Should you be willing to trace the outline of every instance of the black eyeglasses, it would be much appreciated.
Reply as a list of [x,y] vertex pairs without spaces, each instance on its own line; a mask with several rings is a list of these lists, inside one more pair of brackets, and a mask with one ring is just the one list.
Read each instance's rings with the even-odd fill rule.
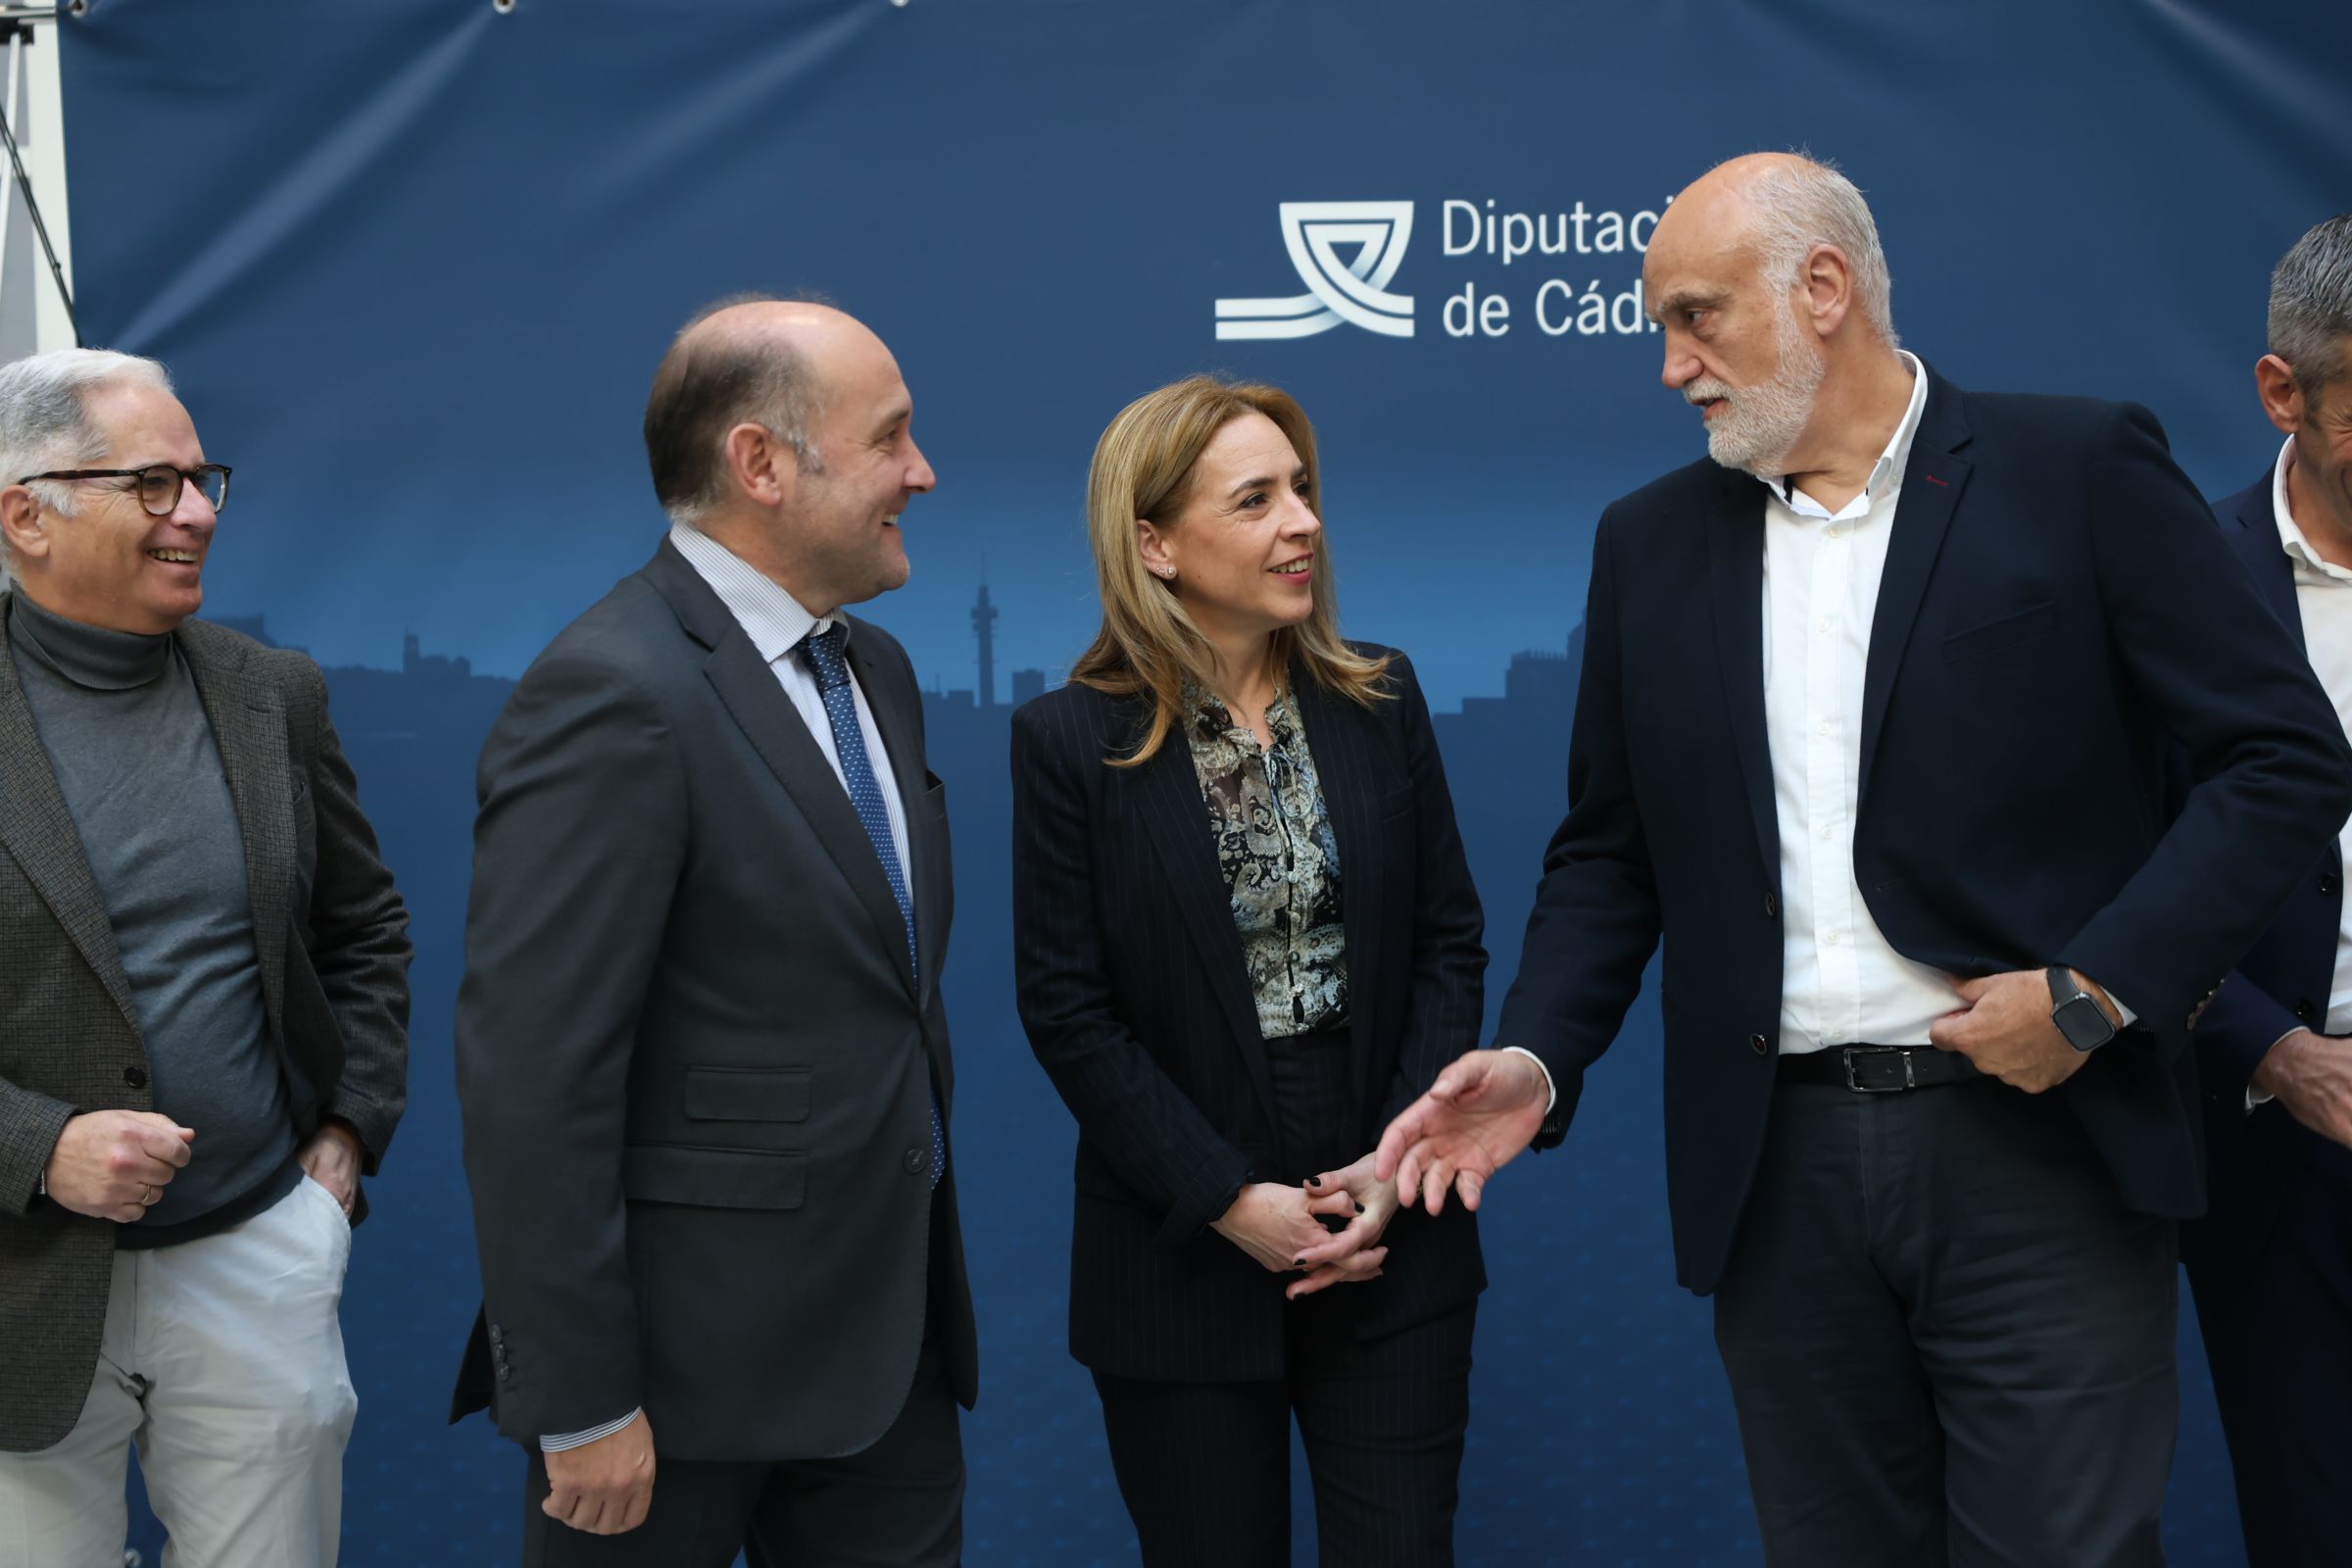
[[128,478],[136,481],[133,488],[144,511],[154,516],[169,516],[175,511],[185,484],[193,482],[217,514],[224,508],[231,468],[226,466],[210,464],[184,470],[171,465],[159,464],[139,468],[60,470],[24,476],[16,482],[28,483],[38,480],[87,480],[107,478]]

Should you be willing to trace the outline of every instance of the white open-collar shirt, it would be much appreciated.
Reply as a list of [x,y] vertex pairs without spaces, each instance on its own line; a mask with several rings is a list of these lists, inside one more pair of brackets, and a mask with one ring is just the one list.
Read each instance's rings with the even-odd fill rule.
[[[2293,519],[2288,482],[2294,445],[2291,436],[2282,447],[2272,475],[2274,514],[2281,544],[2292,565],[2296,604],[2309,662],[2330,698],[2348,736],[2352,736],[2352,571],[2325,560],[2315,551]],[[2330,1034],[2352,1033],[2352,897],[2345,899],[2325,1031]],[[2344,857],[2345,885],[2352,888],[2352,822],[2337,837],[2338,854]]]
[[1861,492],[1835,514],[1783,478],[1764,479],[1763,666],[1767,733],[1778,829],[1785,951],[1779,1052],[1790,1055],[1847,1044],[1927,1045],[1932,1021],[1961,1005],[1950,976],[1896,953],[1876,925],[1852,867],[1865,677],[1880,584],[1899,509],[1904,472],[1928,391],[1923,366],[1905,352],[1913,381],[1910,401]]
[[1910,450],[1928,394],[1924,368],[1914,355],[1901,354],[1913,377],[1910,401],[1860,493],[1835,514],[1782,477],[1758,476],[1764,490],[1763,669],[1767,730],[1780,847],[1781,898],[1785,938],[1780,1053],[1791,1055],[1848,1044],[1927,1045],[1932,1021],[1961,1005],[1950,976],[1893,951],[1873,919],[1854,875],[1852,844],[1858,795],[1863,690],[1873,618]]

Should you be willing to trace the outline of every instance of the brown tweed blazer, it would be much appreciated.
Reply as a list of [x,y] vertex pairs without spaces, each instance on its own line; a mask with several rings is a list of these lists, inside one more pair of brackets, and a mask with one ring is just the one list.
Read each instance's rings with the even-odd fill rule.
[[[59,1443],[77,1420],[93,1374],[109,1296],[116,1226],[70,1212],[36,1195],[43,1169],[68,1118],[103,1108],[151,1109],[146,1054],[109,919],[4,643],[13,595],[0,592],[0,1451],[33,1451]],[[244,841],[251,909],[273,1046],[282,1054],[300,1136],[330,1115],[357,1129],[372,1175],[406,1105],[407,915],[358,801],[355,780],[327,717],[325,683],[311,659],[195,619],[175,632],[214,732]]]

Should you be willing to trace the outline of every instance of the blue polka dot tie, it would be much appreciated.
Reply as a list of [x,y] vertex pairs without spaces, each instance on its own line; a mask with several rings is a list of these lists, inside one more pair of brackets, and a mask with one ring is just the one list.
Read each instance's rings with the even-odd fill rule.
[[[847,625],[837,622],[821,631],[813,631],[799,644],[816,676],[834,739],[840,765],[854,808],[878,858],[905,923],[911,963],[919,969],[909,889],[893,841],[887,808],[865,747],[844,652],[848,634]],[[935,1088],[930,1104],[930,1182],[936,1187],[945,1171],[947,1153],[943,1120]]]

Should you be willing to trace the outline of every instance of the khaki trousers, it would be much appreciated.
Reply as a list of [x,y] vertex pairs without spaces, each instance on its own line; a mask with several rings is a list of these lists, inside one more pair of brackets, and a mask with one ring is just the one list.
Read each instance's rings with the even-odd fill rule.
[[163,1568],[332,1568],[339,1544],[342,1459],[357,1410],[337,1315],[352,1237],[338,1202],[306,1175],[283,1200],[228,1231],[165,1249],[118,1251],[96,1375],[77,1425],[58,1446],[32,1453],[0,1453],[0,1568],[121,1568],[126,1534],[126,1455],[135,1443],[150,1498],[170,1537]]

